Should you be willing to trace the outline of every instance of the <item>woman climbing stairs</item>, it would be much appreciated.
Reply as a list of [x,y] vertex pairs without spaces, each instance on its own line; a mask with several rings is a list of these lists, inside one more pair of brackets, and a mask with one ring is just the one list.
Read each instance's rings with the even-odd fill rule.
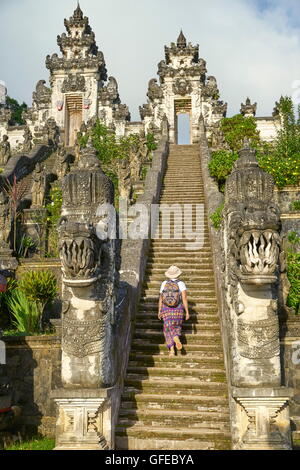
[[[227,449],[231,448],[228,396],[219,318],[213,271],[212,254],[208,232],[207,216],[205,209],[201,231],[204,235],[204,246],[196,251],[186,251],[186,239],[153,239],[149,255],[144,288],[136,321],[135,335],[132,344],[116,434],[116,449],[178,450],[183,449]],[[173,145],[170,149],[160,204],[204,204],[204,193],[199,156],[199,146],[177,146]],[[163,324],[157,317],[159,289],[165,272],[170,265],[177,265],[183,272],[181,279],[186,282],[190,311],[190,320],[184,323],[182,341],[184,347],[182,352],[177,352],[177,357],[169,357],[162,330]]]

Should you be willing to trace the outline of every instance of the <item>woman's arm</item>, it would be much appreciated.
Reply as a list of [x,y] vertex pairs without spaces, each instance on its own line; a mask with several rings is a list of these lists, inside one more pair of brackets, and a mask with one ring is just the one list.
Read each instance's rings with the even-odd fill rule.
[[186,316],[186,320],[189,320],[190,316],[189,315],[188,303],[187,298],[187,291],[185,290],[181,293],[182,297],[182,301],[185,309]]
[[161,315],[160,311],[161,313],[162,301],[162,297],[161,293],[159,297],[158,312],[158,318],[161,319]]

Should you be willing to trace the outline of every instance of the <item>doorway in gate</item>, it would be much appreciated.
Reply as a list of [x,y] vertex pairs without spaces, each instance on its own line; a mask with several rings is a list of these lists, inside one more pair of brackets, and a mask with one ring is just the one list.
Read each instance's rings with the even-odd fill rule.
[[192,140],[191,137],[191,99],[184,99],[180,100],[175,100],[175,136],[177,145],[190,145]]
[[83,118],[83,100],[81,94],[67,94],[66,97],[66,105],[65,128],[66,133],[65,138],[65,145],[68,147],[72,147],[75,145],[77,134],[80,130]]

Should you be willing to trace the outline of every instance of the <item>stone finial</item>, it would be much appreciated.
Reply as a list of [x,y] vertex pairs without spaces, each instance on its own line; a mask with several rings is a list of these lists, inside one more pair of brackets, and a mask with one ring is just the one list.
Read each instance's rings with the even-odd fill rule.
[[183,30],[181,30],[177,40],[177,47],[183,49],[181,48],[185,48],[187,46],[187,42],[185,37],[182,31]]
[[248,96],[245,103],[246,104],[241,103],[241,107],[240,112],[243,116],[248,117],[254,117],[256,114],[257,107],[257,103],[255,103],[251,104],[251,101]]

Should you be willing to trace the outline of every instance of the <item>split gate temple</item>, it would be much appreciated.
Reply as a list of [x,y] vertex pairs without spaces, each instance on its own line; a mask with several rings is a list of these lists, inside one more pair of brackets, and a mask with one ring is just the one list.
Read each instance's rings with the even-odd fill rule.
[[[108,76],[103,52],[99,51],[89,21],[79,6],[65,23],[66,32],[56,38],[61,52],[46,56],[46,66],[50,73],[50,88],[40,79],[33,94],[33,105],[24,114],[25,126],[9,126],[10,112],[4,105],[0,109],[1,156],[4,170],[1,176],[1,224],[0,269],[18,276],[27,269],[52,269],[60,284],[60,310],[52,322],[56,333],[43,336],[5,339],[7,347],[7,366],[0,366],[0,377],[7,376],[11,387],[10,398],[13,405],[22,403],[20,420],[26,426],[35,425],[37,430],[50,436],[56,434],[56,449],[173,449],[292,449],[300,436],[299,364],[295,360],[295,345],[300,339],[300,319],[286,306],[287,282],[284,241],[289,230],[300,230],[300,214],[289,211],[289,203],[300,197],[300,187],[278,190],[271,176],[259,168],[255,150],[246,142],[226,183],[225,194],[220,193],[208,170],[211,151],[226,148],[220,125],[228,106],[221,100],[216,78],[207,74],[206,60],[199,58],[199,46],[188,43],[182,31],[176,42],[165,48],[165,59],[158,63],[158,78],[149,80],[146,104],[140,107],[141,122],[131,122],[128,107],[121,102],[116,78]],[[108,237],[104,240],[97,238],[98,206],[104,203],[114,204],[114,185],[102,169],[97,153],[90,140],[85,148],[80,147],[77,134],[88,135],[98,119],[118,138],[136,135],[140,139],[119,167],[119,194],[127,194],[129,186],[135,193],[134,201],[150,208],[152,204],[204,205],[199,232],[204,241],[201,247],[187,251],[185,238],[152,238],[118,240]],[[41,228],[35,220],[44,211],[44,195],[54,181],[62,190],[62,211],[58,229],[59,258],[45,258],[41,243],[39,255],[20,260],[15,259],[8,225],[10,204],[3,190],[5,177],[13,181],[14,175],[18,182],[28,182],[20,210],[23,215],[21,232],[37,241]],[[157,312],[159,286],[169,265],[180,266],[187,284],[191,318],[183,327],[184,353],[169,358]],[[254,116],[262,140],[273,141],[283,119],[276,106],[271,117],[255,117],[257,105],[247,99],[239,111],[245,116]],[[210,221],[210,215],[224,202],[222,228],[216,231]],[[155,136],[157,148],[148,160],[144,150],[147,133]],[[189,128],[189,145],[179,145],[180,126],[184,117]],[[25,386],[29,369],[32,380],[31,394]],[[142,179],[140,168],[146,162],[147,174]],[[162,222],[160,218],[156,228],[159,234]],[[22,364],[17,371],[12,364]]]

